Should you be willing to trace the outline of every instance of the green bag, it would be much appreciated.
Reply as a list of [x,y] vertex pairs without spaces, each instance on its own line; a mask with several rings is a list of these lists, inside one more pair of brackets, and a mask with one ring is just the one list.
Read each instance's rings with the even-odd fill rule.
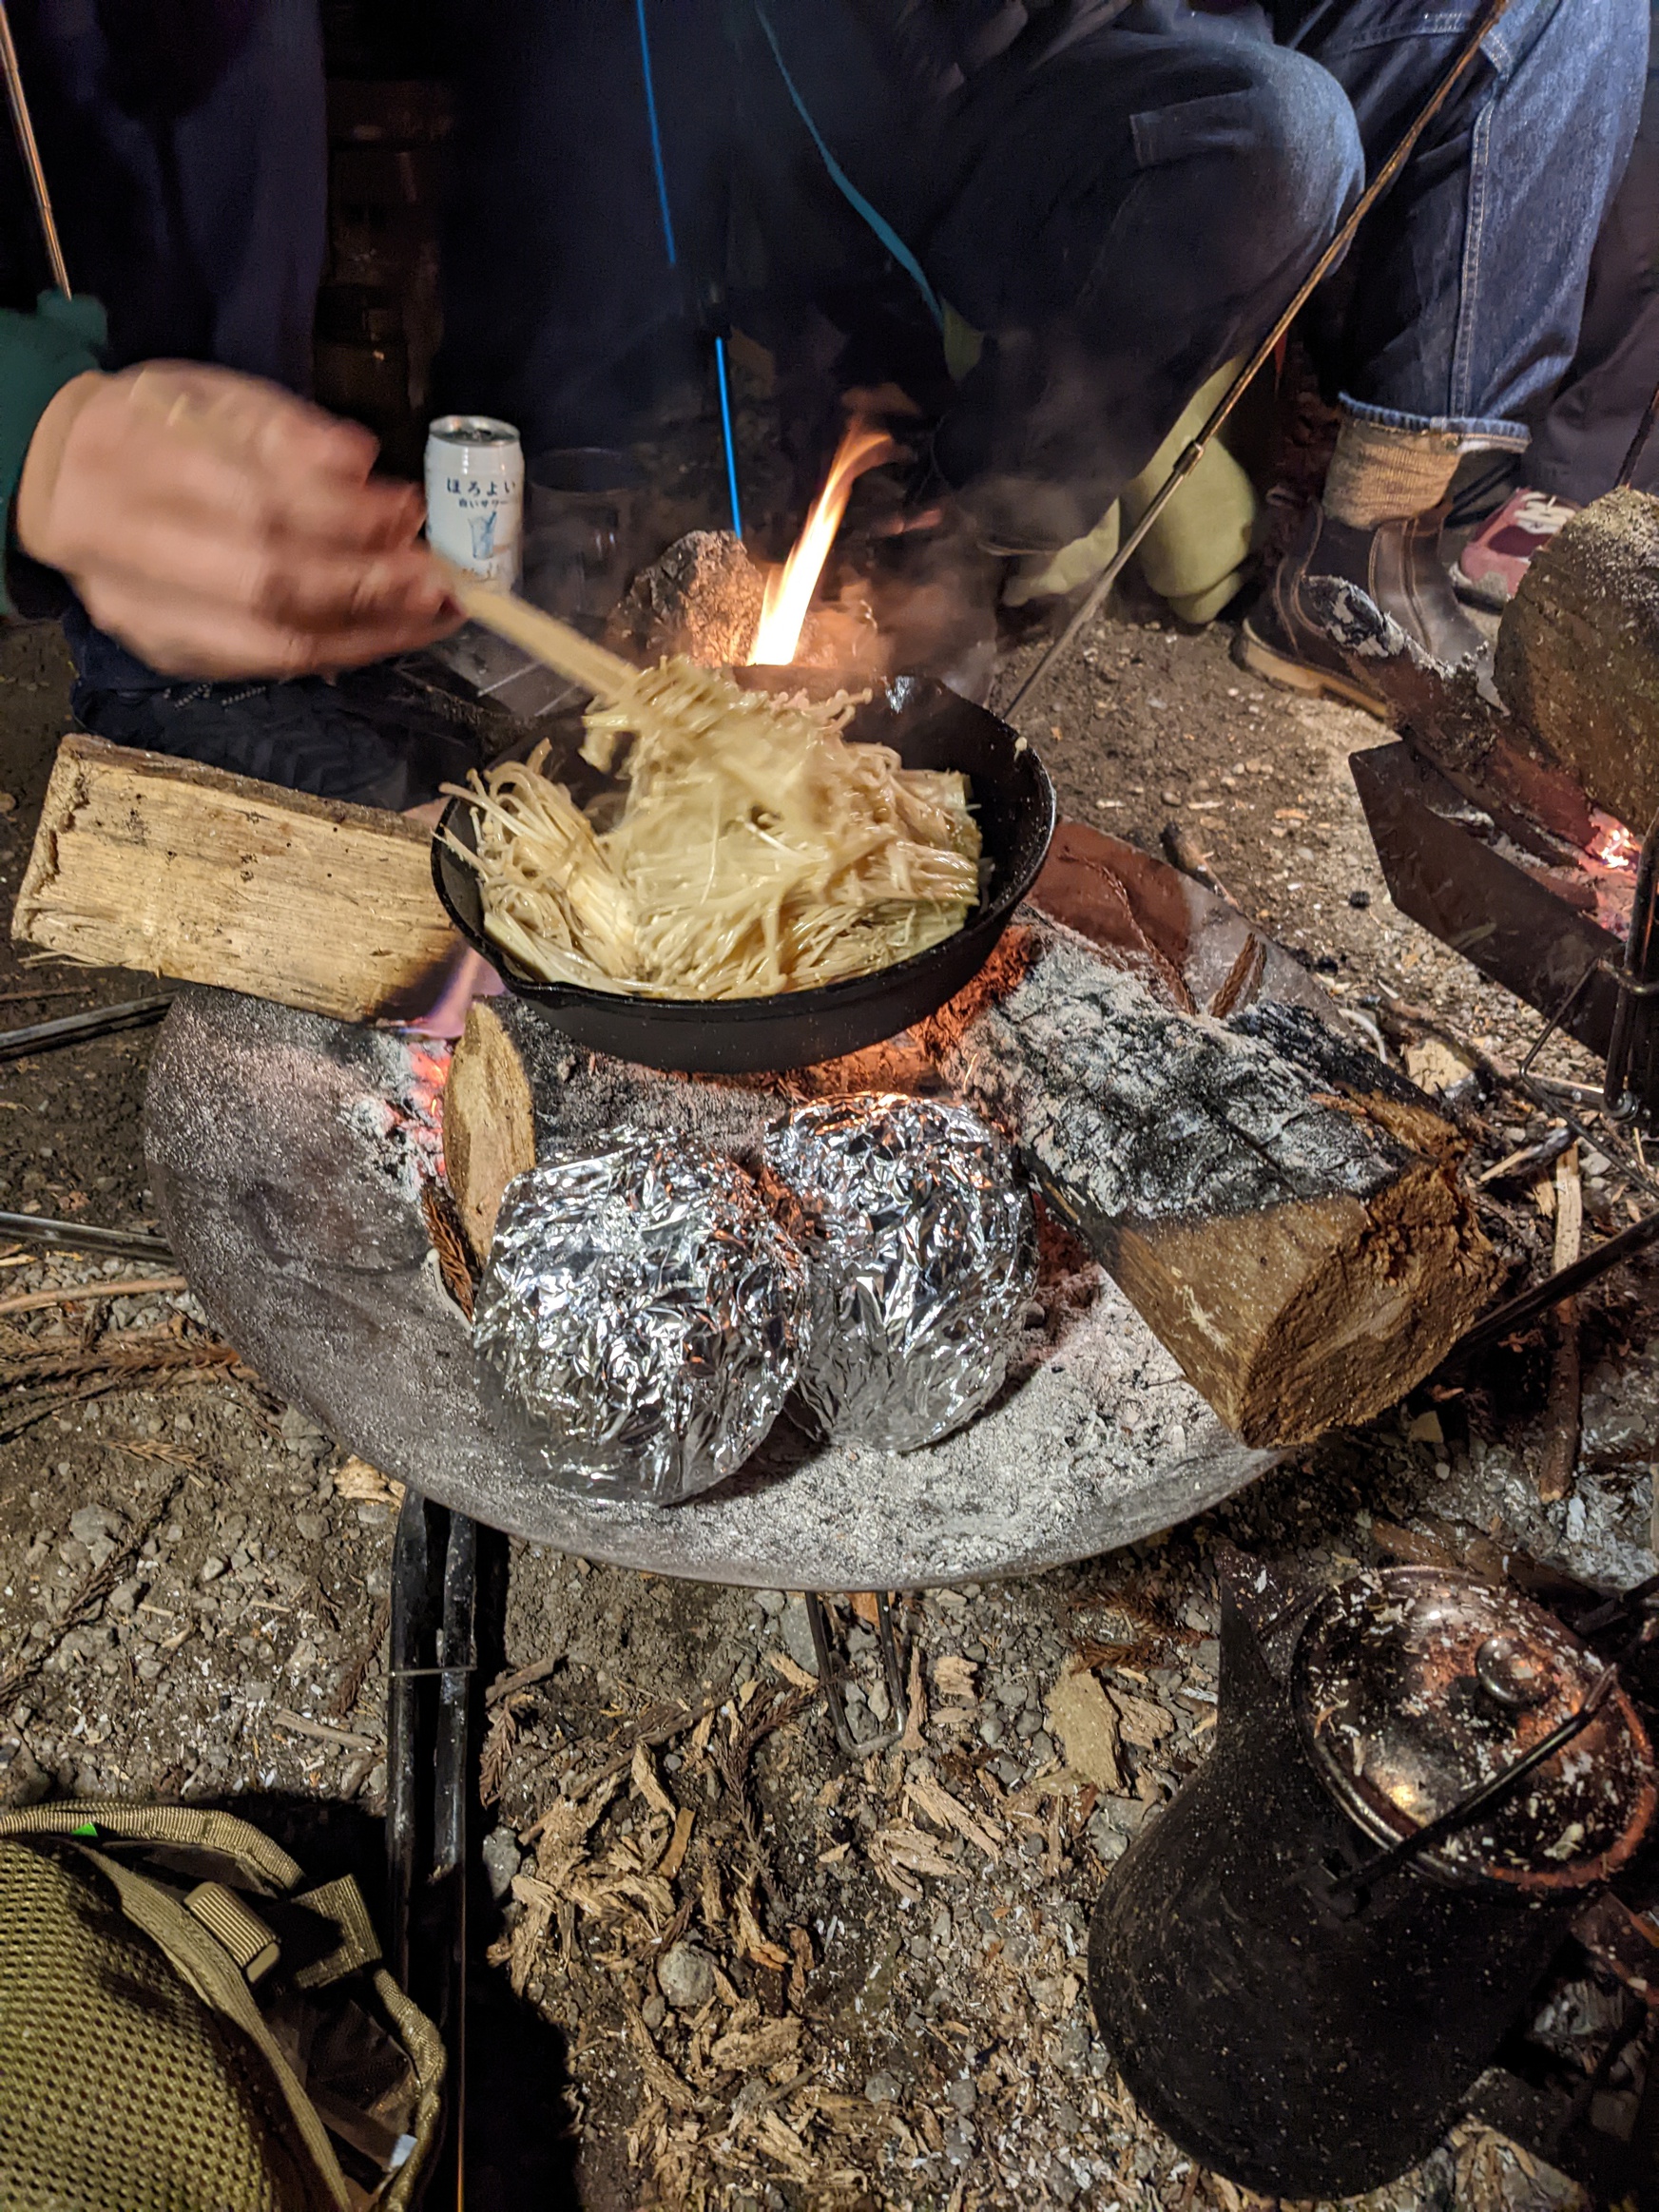
[[81,1799],[0,1815],[0,2204],[9,2212],[351,2212],[370,2205],[406,2212],[438,2133],[445,2053],[435,2029],[385,1972],[362,1896],[349,1877],[306,1889],[300,1866],[260,1831],[223,1812]]

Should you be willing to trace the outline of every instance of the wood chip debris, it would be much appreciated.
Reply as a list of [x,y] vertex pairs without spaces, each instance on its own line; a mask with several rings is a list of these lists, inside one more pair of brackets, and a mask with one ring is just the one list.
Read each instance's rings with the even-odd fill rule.
[[1049,1696],[1048,1710],[1051,1727],[1061,1741],[1070,1768],[1111,1794],[1120,1794],[1125,1786],[1121,1756],[1119,1711],[1092,1673],[1080,1666],[1063,1674]]
[[277,1725],[318,1741],[357,1750],[383,1752],[385,1747],[381,1741],[357,1733],[345,1730],[314,1721],[290,1709],[278,1707],[272,1716]]
[[352,1455],[346,1458],[334,1476],[336,1491],[341,1497],[352,1502],[374,1503],[400,1508],[404,1495],[404,1485],[384,1474],[357,1456]]

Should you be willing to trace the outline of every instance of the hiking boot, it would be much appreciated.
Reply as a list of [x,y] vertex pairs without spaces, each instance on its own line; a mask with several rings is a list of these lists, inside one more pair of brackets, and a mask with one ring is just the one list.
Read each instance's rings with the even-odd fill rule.
[[1469,538],[1450,573],[1458,597],[1500,614],[1513,596],[1532,561],[1579,510],[1578,504],[1539,491],[1522,489],[1512,495]]
[[1433,658],[1447,664],[1490,655],[1485,639],[1459,606],[1438,551],[1443,507],[1416,517],[1389,520],[1370,531],[1341,524],[1315,505],[1304,516],[1288,553],[1242,625],[1233,653],[1239,664],[1282,686],[1331,697],[1385,719],[1390,712],[1381,696],[1354,673],[1338,645],[1321,630],[1306,600],[1304,586],[1312,577],[1332,576],[1355,585]]

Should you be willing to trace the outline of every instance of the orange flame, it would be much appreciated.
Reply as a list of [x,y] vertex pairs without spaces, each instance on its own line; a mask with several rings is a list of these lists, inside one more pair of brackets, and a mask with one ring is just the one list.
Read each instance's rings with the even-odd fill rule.
[[1629,871],[1634,871],[1641,850],[1639,843],[1623,824],[1609,817],[1601,816],[1599,827],[1588,849],[1592,857],[1609,867]]
[[886,432],[857,416],[850,423],[836,452],[823,489],[811,508],[801,532],[781,567],[769,573],[750,664],[782,665],[791,663],[796,656],[809,606],[846,509],[856,477],[889,458],[897,450]]

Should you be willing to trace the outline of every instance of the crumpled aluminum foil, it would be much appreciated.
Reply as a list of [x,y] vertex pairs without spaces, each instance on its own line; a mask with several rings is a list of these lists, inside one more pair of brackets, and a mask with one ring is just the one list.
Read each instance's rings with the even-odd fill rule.
[[747,1460],[772,1426],[797,1378],[807,1314],[803,1261],[741,1169],[647,1132],[624,1130],[605,1149],[546,1159],[508,1185],[474,1311],[473,1344],[504,1404],[557,1481],[584,1492],[663,1505],[677,1503],[722,1480]]
[[768,1134],[765,1164],[784,1191],[777,1201],[783,1221],[807,1260],[813,1320],[800,1384],[801,1395],[829,1436],[903,1452],[936,1442],[980,1411],[1001,1386],[1037,1272],[1033,1208],[1008,1144],[975,1114],[958,1104],[877,1093],[813,1103],[792,1112]]

